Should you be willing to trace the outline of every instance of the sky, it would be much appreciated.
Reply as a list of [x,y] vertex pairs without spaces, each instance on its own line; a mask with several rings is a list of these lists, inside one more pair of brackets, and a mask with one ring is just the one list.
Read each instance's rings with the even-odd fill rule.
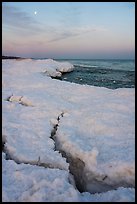
[[2,2],[2,54],[5,55],[26,57],[39,58],[68,59],[135,59],[135,2]]

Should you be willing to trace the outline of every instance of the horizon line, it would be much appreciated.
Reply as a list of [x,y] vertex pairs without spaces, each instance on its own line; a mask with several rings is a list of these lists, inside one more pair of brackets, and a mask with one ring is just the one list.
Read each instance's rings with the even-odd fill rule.
[[46,59],[61,60],[135,60],[135,58],[58,58],[44,57],[26,57],[16,56],[6,55],[2,55],[2,59],[4,57],[15,58],[30,59]]

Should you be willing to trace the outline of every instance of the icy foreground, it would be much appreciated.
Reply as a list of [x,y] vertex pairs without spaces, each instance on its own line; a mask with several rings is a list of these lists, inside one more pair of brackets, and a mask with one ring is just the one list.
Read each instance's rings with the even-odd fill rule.
[[134,147],[135,127],[135,112],[134,89],[129,89],[125,88],[112,90],[104,88],[82,85],[51,79],[50,76],[55,77],[59,77],[64,72],[72,71],[73,67],[70,63],[64,62],[60,63],[53,60],[28,60],[3,60],[3,73],[2,77],[3,95],[2,115],[3,121],[3,138],[3,170],[2,179],[3,201],[14,201],[18,202],[27,201],[36,201],[40,202],[45,201],[70,202],[75,201],[84,202],[88,201],[99,202],[133,202],[135,199],[135,151]]

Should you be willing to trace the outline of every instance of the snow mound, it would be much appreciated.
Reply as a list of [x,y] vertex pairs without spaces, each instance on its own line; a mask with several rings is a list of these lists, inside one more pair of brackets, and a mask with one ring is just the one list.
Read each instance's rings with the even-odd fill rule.
[[[12,67],[12,73],[11,73],[12,75],[14,70],[14,74],[19,77],[22,73],[22,71],[24,75],[25,75],[29,74],[33,72],[33,73],[38,72],[46,73],[46,75],[53,77],[59,77],[65,72],[70,72],[74,70],[74,66],[71,63],[67,62],[59,62],[52,59],[40,60],[25,59],[23,60],[2,60],[4,68],[6,64],[6,70],[8,67],[9,71],[10,74],[11,70]],[[18,66],[18,70],[15,71],[16,67],[17,66]],[[4,83],[3,81],[3,85],[5,85]],[[33,69],[30,68],[34,67],[33,68]],[[25,66],[25,70],[24,68]]]
[[13,95],[9,97],[8,98],[7,100],[11,102],[17,102],[25,106],[33,106],[32,102],[26,97],[22,96],[13,96]]
[[44,73],[45,73],[50,76],[53,77],[61,77],[62,73],[69,72],[73,71],[74,68],[73,65],[67,62],[58,62],[54,60],[50,59],[46,59],[48,60],[44,60],[45,65],[45,69]]

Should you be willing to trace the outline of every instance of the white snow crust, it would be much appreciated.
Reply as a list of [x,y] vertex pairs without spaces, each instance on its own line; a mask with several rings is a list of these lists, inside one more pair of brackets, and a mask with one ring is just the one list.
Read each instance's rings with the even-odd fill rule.
[[[59,76],[64,72],[68,72],[74,69],[73,65],[67,62],[58,62],[52,59],[42,60],[36,60],[26,59],[24,60],[3,60],[2,65],[2,137],[4,145],[3,161],[2,166],[2,195],[3,201],[14,202],[28,201],[29,202],[36,201],[41,202],[48,201],[63,202],[67,201],[88,202],[134,202],[135,198],[135,193],[134,189],[135,185],[135,88],[121,88],[113,90],[105,88],[83,85],[51,79],[50,77]],[[85,192],[80,193],[73,184],[74,180],[70,182],[69,163],[66,158],[62,156],[61,152],[65,152],[66,156],[72,159],[78,159],[83,163],[82,176]],[[58,123],[54,141],[51,136],[51,132]],[[9,160],[6,160],[6,153]],[[63,113],[63,117],[59,116]]]

